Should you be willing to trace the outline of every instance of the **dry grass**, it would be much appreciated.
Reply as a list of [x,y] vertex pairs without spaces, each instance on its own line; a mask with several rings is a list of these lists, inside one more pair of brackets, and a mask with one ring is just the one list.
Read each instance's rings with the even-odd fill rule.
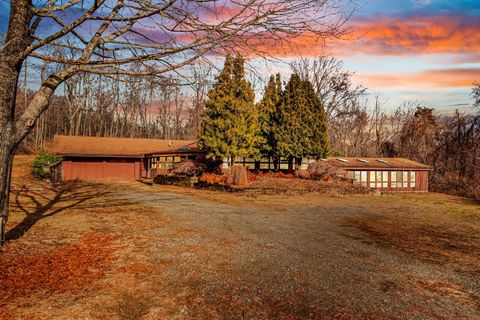
[[348,217],[344,220],[359,229],[366,235],[377,243],[390,249],[398,250],[415,258],[442,264],[452,264],[455,268],[468,272],[480,273],[480,207],[478,203],[462,198],[439,194],[426,194],[424,195],[393,195],[387,196],[383,205],[378,207],[376,211],[382,213],[377,215]]

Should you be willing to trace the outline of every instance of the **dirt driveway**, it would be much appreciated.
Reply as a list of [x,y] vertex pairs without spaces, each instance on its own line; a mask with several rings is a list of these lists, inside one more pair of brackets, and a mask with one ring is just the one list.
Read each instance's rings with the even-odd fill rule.
[[[74,185],[62,194],[18,240],[11,241],[2,258],[3,273],[13,277],[21,262],[36,253],[41,259],[29,261],[29,270],[52,265],[52,256],[63,256],[65,249],[76,260],[69,270],[67,260],[51,271],[51,280],[45,283],[42,276],[26,271],[16,276],[15,286],[27,286],[19,292],[14,288],[1,305],[4,317],[17,318],[76,319],[396,319],[480,319],[479,206],[463,199],[441,195],[351,196],[317,194],[297,195],[264,195],[234,194],[132,184],[89,185]],[[19,192],[15,206],[31,213],[27,203],[29,191]],[[25,220],[18,209],[17,219],[18,224]],[[443,246],[443,241],[454,247]],[[81,196],[86,198],[77,204]]]

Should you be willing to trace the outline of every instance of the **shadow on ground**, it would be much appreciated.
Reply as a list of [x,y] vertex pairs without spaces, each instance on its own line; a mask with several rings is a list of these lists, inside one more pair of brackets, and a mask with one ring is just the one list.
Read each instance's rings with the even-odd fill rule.
[[11,229],[6,234],[6,240],[17,240],[24,236],[37,222],[45,218],[54,216],[68,209],[74,208],[79,209],[84,208],[83,204],[89,200],[106,194],[106,191],[98,191],[94,185],[86,185],[74,183],[53,186],[46,188],[33,189],[23,184],[15,193],[15,204],[12,206],[19,209],[26,215],[22,221]]

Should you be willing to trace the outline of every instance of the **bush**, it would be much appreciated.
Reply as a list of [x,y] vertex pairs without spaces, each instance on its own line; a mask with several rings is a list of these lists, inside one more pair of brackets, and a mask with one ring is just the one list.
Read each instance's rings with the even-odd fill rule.
[[309,178],[311,179],[320,180],[332,180],[336,178],[338,172],[338,168],[335,167],[325,161],[318,161],[309,164],[308,167]]
[[195,181],[193,180],[196,178],[182,176],[172,175],[158,175],[154,177],[154,182],[155,184],[164,185],[171,185],[183,187],[192,187]]
[[185,176],[196,176],[200,175],[204,172],[206,168],[205,164],[199,162],[186,159],[181,162],[177,164],[176,163],[171,171],[171,172],[176,175]]
[[44,169],[50,167],[58,162],[62,159],[49,153],[45,150],[41,149],[36,157],[33,162],[32,175],[36,178],[40,179],[51,178],[51,171]]
[[205,173],[199,178],[200,182],[204,182],[206,184],[225,184],[226,182],[226,177],[227,176],[218,174],[210,173]]

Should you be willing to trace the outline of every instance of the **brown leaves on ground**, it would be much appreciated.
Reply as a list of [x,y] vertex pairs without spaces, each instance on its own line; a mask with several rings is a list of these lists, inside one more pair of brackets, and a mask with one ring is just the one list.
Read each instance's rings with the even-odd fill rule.
[[6,248],[0,259],[0,287],[2,291],[0,298],[0,305],[5,305],[14,298],[31,294],[38,291],[50,293],[59,293],[77,289],[89,284],[103,276],[111,263],[113,250],[110,245],[112,238],[110,234],[90,233],[84,235],[79,241],[66,245],[47,253],[38,246],[23,247],[19,248],[12,246]]

